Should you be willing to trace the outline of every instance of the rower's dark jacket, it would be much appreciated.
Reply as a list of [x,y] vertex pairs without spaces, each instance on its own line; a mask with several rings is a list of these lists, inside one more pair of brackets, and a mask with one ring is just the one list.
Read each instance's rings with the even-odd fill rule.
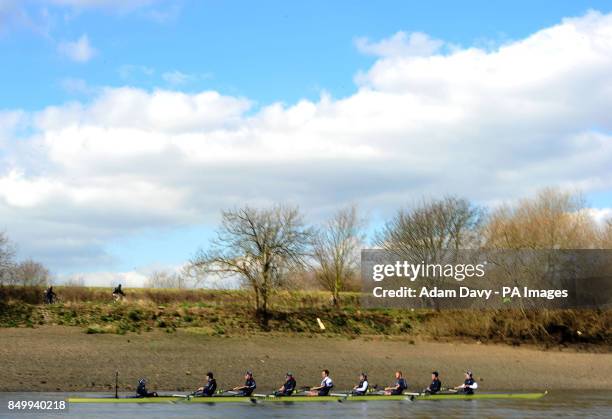
[[241,391],[246,396],[250,396],[252,393],[256,388],[256,383],[254,379],[250,378],[245,381],[245,383],[244,387],[247,387]]
[[442,384],[440,380],[438,379],[434,380],[433,380],[428,389],[431,394],[434,394],[440,392]]
[[399,378],[396,382],[396,386],[398,386],[398,388],[394,390],[392,390],[392,394],[397,395],[402,394],[404,390],[406,390],[408,386],[406,380],[402,377],[403,378]]
[[56,295],[50,286],[45,292],[45,301],[50,304],[53,303],[54,299],[55,299]]
[[472,385],[476,382],[475,381],[473,378],[469,378],[464,381],[464,385],[463,392],[466,394],[474,394],[474,390],[472,389],[473,388],[467,387]]
[[148,396],[148,392],[147,392],[145,383],[139,383],[139,384],[136,391],[137,395],[141,397],[146,397]]
[[403,378],[398,379],[396,385],[399,385],[399,387],[402,391],[407,389],[407,384],[406,380],[402,377]]
[[214,395],[217,388],[216,378],[215,380],[214,378],[207,382],[207,383],[204,387],[202,393],[205,396],[212,396]]
[[287,395],[291,395],[294,391],[296,387],[296,381],[293,377],[289,377],[284,384],[284,389],[283,393]]

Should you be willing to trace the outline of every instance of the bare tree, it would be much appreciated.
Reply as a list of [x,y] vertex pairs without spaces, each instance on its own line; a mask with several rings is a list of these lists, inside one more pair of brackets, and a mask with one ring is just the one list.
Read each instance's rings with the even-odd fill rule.
[[[568,265],[567,253],[553,251],[557,249],[588,249],[605,247],[605,232],[597,224],[591,213],[585,207],[585,201],[580,193],[560,190],[555,188],[545,188],[537,193],[534,197],[523,199],[512,205],[504,205],[493,211],[483,229],[484,248],[489,251],[488,262],[497,267],[497,272],[500,276],[499,282],[509,285],[545,288],[560,288],[571,289],[577,285],[568,274],[578,267],[574,264]],[[537,306],[532,301],[519,299],[516,303],[523,309]],[[516,250],[511,254],[495,251],[504,249]]]
[[484,230],[485,244],[486,248],[503,249],[584,249],[598,247],[598,229],[593,218],[584,208],[584,200],[580,194],[548,188],[539,192],[534,198],[521,200],[514,206],[504,205],[492,213]]
[[356,206],[339,210],[314,237],[313,244],[313,257],[318,266],[315,275],[319,283],[332,294],[332,302],[336,307],[339,303],[339,294],[344,288],[346,282],[354,277],[358,271],[359,261],[359,251],[363,238],[362,230],[364,223],[358,216]]
[[601,237],[600,244],[601,248],[606,249],[612,249],[612,218],[607,220],[602,228],[601,233]]
[[175,272],[165,271],[154,271],[145,282],[145,287],[152,288],[174,288],[181,289],[187,287],[187,282],[185,277]]
[[[478,232],[483,220],[483,210],[464,199],[453,197],[447,197],[438,200],[424,201],[419,205],[410,209],[400,209],[394,218],[387,223],[375,240],[376,244],[396,257],[414,264],[418,264],[424,262],[430,264],[452,264],[457,263],[460,250],[478,248],[479,241]],[[441,273],[433,272],[421,277],[423,283],[431,284],[439,280]],[[425,298],[422,300],[439,310],[439,300]]]
[[193,268],[206,275],[217,275],[237,278],[254,291],[257,312],[267,321],[268,303],[271,293],[280,286],[288,273],[304,266],[312,233],[304,225],[298,209],[280,206],[276,206],[270,209],[257,209],[246,206],[240,209],[230,210],[222,212],[222,223],[209,249],[205,251],[201,250],[191,262]]
[[45,266],[38,262],[31,260],[28,260],[21,262],[14,267],[12,275],[12,282],[17,285],[30,286],[38,286],[47,285],[50,281],[50,272]]
[[483,212],[481,208],[475,206],[465,199],[453,197],[448,197],[438,200],[424,201],[413,209],[400,209],[394,218],[386,224],[375,240],[377,245],[398,255],[409,254],[415,255],[422,260],[436,259],[446,250],[455,250],[473,248],[478,246],[478,230],[483,220]]
[[11,277],[13,270],[14,266],[14,262],[13,258],[15,253],[14,248],[6,234],[4,232],[0,232],[0,284],[7,283],[11,282]]

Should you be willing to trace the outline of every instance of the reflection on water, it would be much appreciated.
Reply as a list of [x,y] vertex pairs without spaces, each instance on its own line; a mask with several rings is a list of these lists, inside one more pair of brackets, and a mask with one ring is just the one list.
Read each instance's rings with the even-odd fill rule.
[[[400,418],[408,416],[427,417],[520,417],[535,418],[559,416],[570,417],[612,417],[612,392],[553,392],[539,400],[473,400],[415,401],[357,402],[331,403],[274,403],[242,404],[140,404],[75,404],[69,406],[69,411],[62,414],[23,414],[6,411],[8,400],[14,400],[19,396],[39,396],[43,398],[45,394],[54,397],[63,396],[58,393],[0,393],[0,418],[32,417],[109,418],[149,419],[156,418],[225,418],[254,417],[281,418],[294,417],[299,418],[334,417],[338,418],[373,417]],[[82,396],[96,396],[91,394],[78,393]]]

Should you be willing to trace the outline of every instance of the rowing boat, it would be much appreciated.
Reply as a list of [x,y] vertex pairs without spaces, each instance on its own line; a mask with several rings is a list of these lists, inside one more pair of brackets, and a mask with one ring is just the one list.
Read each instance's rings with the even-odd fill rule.
[[277,397],[260,395],[251,397],[231,396],[196,397],[174,396],[166,396],[146,398],[124,398],[70,397],[66,400],[70,403],[184,403],[237,403],[278,402],[286,403],[317,402],[342,402],[347,401],[358,402],[391,401],[434,400],[479,400],[502,399],[521,399],[532,400],[539,399],[545,396],[548,392],[532,393],[479,393],[471,395],[452,393],[431,395],[416,393],[408,393],[401,395],[365,395],[361,396],[345,395],[319,396],[321,397],[297,396]]

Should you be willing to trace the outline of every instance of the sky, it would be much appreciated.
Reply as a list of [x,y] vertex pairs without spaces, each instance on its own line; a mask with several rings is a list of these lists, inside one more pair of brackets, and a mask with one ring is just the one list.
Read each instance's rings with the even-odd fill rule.
[[77,276],[92,284],[107,285],[121,281],[136,286],[153,270],[178,268],[212,237],[222,209],[248,204],[263,207],[279,203],[301,206],[309,223],[318,223],[343,206],[356,203],[370,219],[372,231],[399,208],[423,197],[456,194],[488,207],[530,195],[546,185],[583,192],[590,207],[602,218],[612,215],[612,3],[608,1],[420,2],[390,1],[288,1],[0,0],[0,226],[16,245],[19,259],[33,258],[46,264],[60,281]]

